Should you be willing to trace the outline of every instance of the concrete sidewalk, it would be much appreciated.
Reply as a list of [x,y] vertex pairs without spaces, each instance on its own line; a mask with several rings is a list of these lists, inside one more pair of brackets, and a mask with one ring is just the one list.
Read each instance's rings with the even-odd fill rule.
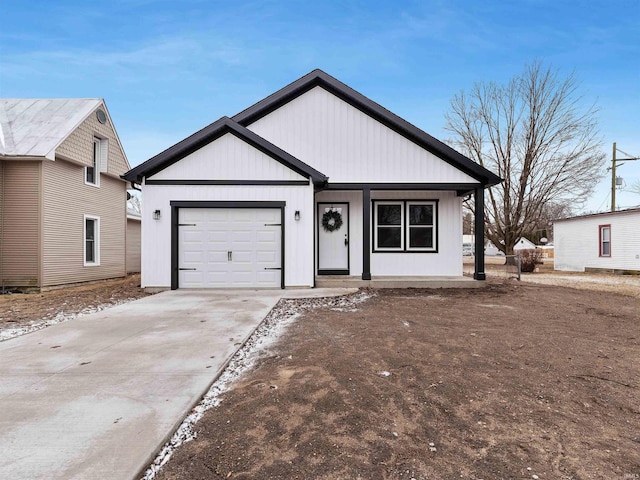
[[275,291],[169,291],[83,317],[0,343],[0,479],[133,479],[152,459],[154,454],[208,389],[226,363],[282,297],[332,296],[350,292],[345,289],[316,289],[300,291],[279,290]]

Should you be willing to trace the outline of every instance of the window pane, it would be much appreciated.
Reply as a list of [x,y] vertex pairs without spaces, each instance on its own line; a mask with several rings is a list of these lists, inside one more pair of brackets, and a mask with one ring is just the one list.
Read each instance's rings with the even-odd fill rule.
[[607,228],[602,228],[602,241],[605,242],[609,242],[610,240],[610,228],[606,227]]
[[94,167],[87,167],[86,170],[86,182],[89,183],[95,183],[94,177],[94,173],[95,171]]
[[378,215],[377,219],[378,225],[401,225],[402,211],[402,205],[377,205],[377,211]]
[[95,262],[94,241],[92,240],[86,240],[85,255],[85,261],[88,262]]
[[434,248],[433,233],[433,227],[411,227],[409,230],[409,248]]
[[409,225],[433,225],[433,205],[409,205]]
[[605,256],[609,256],[610,254],[610,243],[608,242],[603,242],[602,247],[602,255]]
[[86,219],[86,240],[94,240],[95,238],[95,231],[94,227],[95,225],[95,221],[90,219]]
[[395,227],[380,227],[377,229],[378,235],[378,242],[377,244],[378,248],[401,248],[401,235],[402,229]]

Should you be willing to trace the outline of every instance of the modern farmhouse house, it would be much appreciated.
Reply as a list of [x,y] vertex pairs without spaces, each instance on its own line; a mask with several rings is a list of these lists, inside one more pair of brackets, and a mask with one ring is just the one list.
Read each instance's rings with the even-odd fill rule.
[[[224,117],[128,172],[123,178],[142,186],[144,200],[142,230],[142,285],[148,288],[289,287],[312,287],[326,275],[367,280],[386,277],[462,277],[462,198],[474,194],[477,206],[483,206],[484,190],[502,179],[319,69],[315,70],[231,118]],[[476,208],[475,231],[478,252],[483,250],[483,208]],[[474,278],[485,279],[483,256],[477,256]]]
[[578,216],[554,221],[555,270],[571,271],[605,271],[614,273],[635,272],[640,272],[640,208],[634,208],[625,210]]
[[103,99],[0,99],[0,278],[3,287],[22,287],[39,288],[125,276],[126,208],[126,182],[120,178],[130,167]]

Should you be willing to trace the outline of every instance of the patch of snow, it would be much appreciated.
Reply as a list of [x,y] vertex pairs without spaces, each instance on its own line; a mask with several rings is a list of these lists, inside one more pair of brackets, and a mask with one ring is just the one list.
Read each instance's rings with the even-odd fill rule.
[[78,318],[92,313],[96,313],[106,309],[120,305],[135,300],[135,298],[129,298],[123,300],[90,306],[85,308],[78,312],[70,313],[60,312],[51,318],[33,321],[28,324],[10,328],[5,328],[0,330],[0,342],[40,330],[44,328]]
[[387,371],[382,371],[378,372],[378,375],[385,377],[387,377],[391,375],[391,372]]
[[342,308],[346,311],[358,311],[355,306],[376,295],[370,291],[366,290],[361,290],[356,293],[339,297],[325,297],[301,299],[284,299],[280,300],[245,343],[232,357],[227,366],[205,395],[199,404],[195,406],[171,438],[162,448],[159,453],[144,474],[141,480],[153,480],[161,469],[171,457],[174,451],[182,444],[196,438],[195,425],[202,417],[207,410],[218,406],[221,402],[221,395],[229,390],[230,386],[244,374],[250,370],[265,351],[275,343],[287,327],[300,317],[304,311],[320,308],[327,308],[332,310]]

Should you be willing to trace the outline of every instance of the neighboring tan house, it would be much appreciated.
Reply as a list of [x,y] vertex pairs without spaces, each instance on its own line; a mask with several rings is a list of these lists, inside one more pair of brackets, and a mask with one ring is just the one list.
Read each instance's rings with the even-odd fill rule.
[[127,214],[126,250],[126,270],[128,274],[133,273],[139,273],[141,270],[141,215],[138,213],[128,209]]
[[[499,177],[321,70],[317,69],[231,118],[223,117],[127,173],[123,178],[142,185],[144,205],[142,228],[142,286],[151,289],[253,287],[310,287],[339,275],[341,279],[368,282],[391,277],[462,278],[462,202],[471,193],[475,200],[475,250],[482,250],[484,239],[484,189],[501,182]],[[485,280],[484,256],[475,256],[474,279]]]
[[119,177],[130,168],[103,99],[0,99],[0,280],[3,287],[32,287],[39,288],[118,277],[126,275],[126,182]]
[[640,272],[640,208],[635,208],[619,211],[584,215],[553,221],[554,233],[555,269],[569,271],[603,271],[617,273],[635,273]]

